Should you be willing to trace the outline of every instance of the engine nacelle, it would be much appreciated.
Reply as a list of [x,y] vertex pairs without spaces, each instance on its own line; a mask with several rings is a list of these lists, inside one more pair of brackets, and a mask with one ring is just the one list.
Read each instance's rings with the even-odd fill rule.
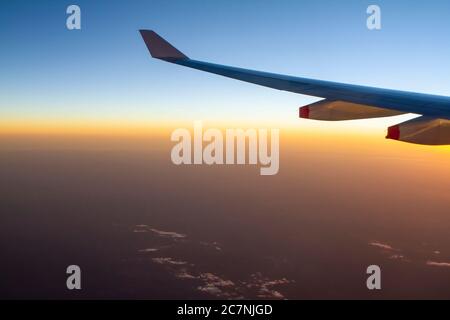
[[376,107],[358,104],[343,101],[323,100],[300,108],[299,113],[299,117],[316,120],[333,121],[337,121],[350,120],[363,119],[385,117],[403,114],[402,112],[395,111]]
[[427,145],[450,145],[450,120],[430,118],[423,116],[394,126],[388,128],[388,133],[386,137],[388,139],[398,140],[411,143]]

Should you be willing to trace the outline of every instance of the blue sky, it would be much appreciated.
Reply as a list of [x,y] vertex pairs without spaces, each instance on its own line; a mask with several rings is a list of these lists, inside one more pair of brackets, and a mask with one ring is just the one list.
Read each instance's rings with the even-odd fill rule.
[[[450,2],[446,0],[414,1],[392,0],[384,1],[330,0],[300,1],[225,1],[220,0],[206,1],[24,1],[20,0],[0,3],[0,118],[54,119],[88,119],[154,121],[201,119],[261,119],[296,120],[297,107],[317,99],[260,87],[172,65],[150,58],[138,32],[142,28],[155,30],[191,58],[267,71],[321,79],[437,94],[450,95]],[[382,31],[369,31],[366,27],[366,9],[369,4],[378,4],[382,11]],[[82,31],[66,30],[66,7],[71,4],[80,5],[82,12]]]

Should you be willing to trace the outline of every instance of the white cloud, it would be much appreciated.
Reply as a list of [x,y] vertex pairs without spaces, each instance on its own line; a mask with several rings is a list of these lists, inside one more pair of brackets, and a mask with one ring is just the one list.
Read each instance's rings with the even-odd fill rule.
[[248,283],[245,283],[248,288],[255,288],[258,292],[257,294],[259,298],[276,299],[284,299],[285,297],[283,294],[272,288],[276,286],[285,285],[294,282],[285,278],[272,280],[266,277],[263,277],[261,273],[259,272],[251,275],[252,280]]
[[162,237],[171,238],[175,240],[184,238],[188,237],[184,234],[179,233],[171,231],[165,231],[150,227],[148,225],[142,224],[138,224],[140,225],[136,225],[134,230],[132,231],[138,233],[148,232],[152,232],[157,235]]
[[174,275],[178,278],[181,279],[197,279],[199,278],[187,272],[186,270],[183,270],[178,272]]
[[204,280],[208,285],[212,285],[222,287],[234,286],[235,284],[230,280],[225,280],[216,275],[215,275],[211,273],[204,273],[200,275],[200,278]]
[[182,238],[186,238],[187,236],[184,234],[179,233],[175,232],[168,231],[164,231],[153,228],[149,228],[149,230],[158,235],[162,237],[166,237],[176,239]]
[[399,250],[395,249],[390,245],[383,243],[375,241],[374,242],[370,242],[369,245],[385,250],[390,251],[397,251]]
[[155,252],[159,250],[155,248],[147,248],[145,249],[141,249],[137,251],[140,252],[145,253],[148,252]]
[[429,266],[442,267],[450,268],[450,263],[448,262],[438,262],[432,261],[428,261],[425,263]]
[[407,262],[408,260],[404,255],[400,254],[394,254],[389,257],[389,258],[393,260],[401,260]]
[[146,233],[147,231],[148,230],[136,229],[132,231],[135,233]]
[[216,297],[221,298],[232,298],[236,299],[240,296],[238,292],[235,284],[233,281],[224,279],[212,273],[203,273],[198,277],[205,283],[201,286],[196,287],[200,291],[208,293]]
[[184,261],[181,261],[175,260],[169,257],[160,257],[158,258],[154,258],[151,260],[159,264],[179,265],[184,265],[188,263]]
[[[217,298],[228,299],[242,299],[255,297],[259,298],[274,299],[283,299],[286,297],[276,287],[288,284],[293,282],[285,278],[279,279],[270,279],[264,276],[259,272],[250,275],[250,280],[246,281],[238,280],[234,281],[217,275],[212,272],[202,272],[198,271],[196,266],[188,261],[177,260],[171,257],[157,257],[150,259],[155,263],[166,266],[168,271],[172,273],[177,278],[181,280],[198,281],[197,290],[211,295]],[[187,240],[187,235],[171,231],[165,231],[154,228],[144,224],[135,226],[135,232],[151,232],[161,237],[172,239],[173,243],[169,247],[188,243],[196,245],[195,248],[199,245],[208,247],[215,251],[219,251],[223,250],[218,242],[195,242],[192,240]],[[162,247],[158,248],[144,248],[137,251],[141,253],[161,252]]]

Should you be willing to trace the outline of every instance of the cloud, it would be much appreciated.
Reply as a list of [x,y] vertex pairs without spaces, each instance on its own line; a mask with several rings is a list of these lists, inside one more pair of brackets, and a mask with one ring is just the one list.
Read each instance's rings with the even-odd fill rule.
[[204,273],[200,274],[199,278],[205,283],[202,285],[197,287],[198,290],[212,295],[219,298],[232,298],[236,299],[240,296],[236,285],[233,281],[224,279],[212,273],[208,272],[209,273]]
[[205,292],[218,297],[223,296],[223,294],[222,290],[214,286],[199,286],[197,289],[200,291]]
[[188,237],[185,234],[177,233],[178,232],[164,231],[153,228],[149,228],[149,230],[158,235],[162,237],[166,237],[174,239],[179,239]]
[[394,254],[389,257],[389,258],[393,260],[402,260],[407,261],[406,257],[404,255],[400,254]]
[[253,288],[257,290],[257,298],[276,299],[283,299],[286,297],[278,291],[272,287],[289,284],[295,282],[285,278],[272,280],[266,277],[263,277],[259,271],[258,273],[252,274],[251,277],[252,278],[251,282],[245,284],[249,288]]
[[171,231],[165,231],[150,227],[148,225],[142,224],[137,224],[139,225],[135,225],[135,229],[132,231],[136,233],[152,232],[157,235],[161,237],[170,238],[175,240],[179,239],[183,239],[187,237],[187,235]]
[[136,229],[132,231],[135,233],[145,233],[149,231],[141,229],[140,229]]
[[264,277],[259,272],[251,275],[249,281],[233,281],[217,275],[211,272],[196,273],[194,270],[195,265],[185,261],[181,261],[168,257],[161,257],[157,258],[153,258],[152,261],[159,264],[166,265],[176,278],[183,280],[195,280],[201,283],[196,287],[198,291],[206,293],[217,298],[230,299],[244,299],[244,296],[261,298],[270,299],[284,299],[285,297],[282,293],[273,287],[289,284],[293,282],[285,278],[279,279],[271,279]]
[[178,272],[174,275],[178,278],[181,279],[198,279],[198,277],[193,275],[189,273],[185,270],[182,270]]
[[369,245],[385,250],[390,251],[397,251],[399,250],[395,249],[390,245],[383,243],[375,241],[374,242],[370,242]]
[[381,253],[385,255],[388,255],[390,260],[396,260],[402,262],[411,262],[411,260],[406,257],[400,249],[397,249],[392,246],[388,244],[376,241],[372,241],[374,242],[369,242],[369,245],[377,248],[380,249]]
[[285,298],[283,294],[282,295],[279,291],[273,290],[271,290],[265,287],[264,287],[259,290],[258,298],[276,299],[283,299]]
[[236,285],[230,280],[225,280],[216,275],[215,275],[211,273],[204,273],[200,275],[200,278],[204,280],[207,284],[208,285],[210,285],[222,287],[228,287]]
[[209,246],[213,248],[218,251],[221,251],[222,249],[219,244],[218,242],[206,242],[203,241],[199,243],[206,246]]
[[[184,280],[197,281],[196,289],[201,292],[209,294],[216,298],[229,299],[242,299],[255,297],[269,299],[283,299],[286,297],[276,287],[288,284],[294,282],[285,278],[279,279],[270,279],[264,276],[259,272],[250,275],[249,280],[237,280],[233,281],[212,272],[199,271],[197,265],[188,261],[178,260],[174,257],[153,257],[152,262],[165,266],[177,279]],[[140,224],[135,226],[134,232],[150,232],[160,237],[172,239],[173,243],[165,247],[170,247],[188,244],[193,246],[191,249],[199,248],[199,246],[205,246],[210,248],[211,252],[222,252],[222,248],[218,242],[195,241],[186,239],[187,235],[172,231],[163,231],[144,224]],[[138,250],[139,253],[144,253],[161,252],[164,247],[152,248],[151,247]]]
[[[403,262],[422,264],[424,263],[429,266],[440,267],[445,267],[450,268],[450,262],[438,262],[430,260],[426,261],[420,257],[414,257],[410,258],[405,255],[402,251],[391,246],[391,245],[375,241],[369,243],[370,246],[376,247],[381,249],[381,254],[389,254],[389,259],[393,260],[397,260]],[[442,253],[436,249],[429,254],[435,255],[439,255]]]
[[450,268],[450,263],[448,262],[438,262],[432,261],[428,261],[427,260],[426,265],[431,266],[439,267]]
[[159,264],[177,265],[185,265],[188,263],[184,261],[181,261],[175,260],[169,257],[159,257],[157,258],[152,258],[152,262],[153,261]]
[[274,287],[288,284],[294,282],[285,278],[279,279],[270,279],[261,275],[263,274],[259,273],[252,274],[249,281],[242,281],[234,282],[220,277],[212,273],[202,273],[199,278],[204,281],[204,285],[198,287],[197,290],[208,293],[216,297],[221,298],[244,299],[244,295],[254,296],[256,294],[256,298],[273,299],[284,299],[285,297],[282,293],[274,289]]
[[145,248],[147,249],[141,249],[137,251],[139,252],[144,253],[151,252],[155,252],[159,250],[156,248]]

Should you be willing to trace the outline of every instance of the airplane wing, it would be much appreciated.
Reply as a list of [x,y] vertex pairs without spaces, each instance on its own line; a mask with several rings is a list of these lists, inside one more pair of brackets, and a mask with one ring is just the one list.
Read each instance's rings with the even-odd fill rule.
[[324,100],[299,108],[300,117],[318,120],[334,121],[383,117],[411,113],[422,115],[423,116],[392,127],[390,127],[386,138],[419,144],[438,145],[450,144],[450,97],[425,94],[339,83],[277,74],[227,66],[194,60],[189,58],[153,31],[149,30],[139,30],[152,57],[183,66],[271,88],[306,95],[324,98]]

